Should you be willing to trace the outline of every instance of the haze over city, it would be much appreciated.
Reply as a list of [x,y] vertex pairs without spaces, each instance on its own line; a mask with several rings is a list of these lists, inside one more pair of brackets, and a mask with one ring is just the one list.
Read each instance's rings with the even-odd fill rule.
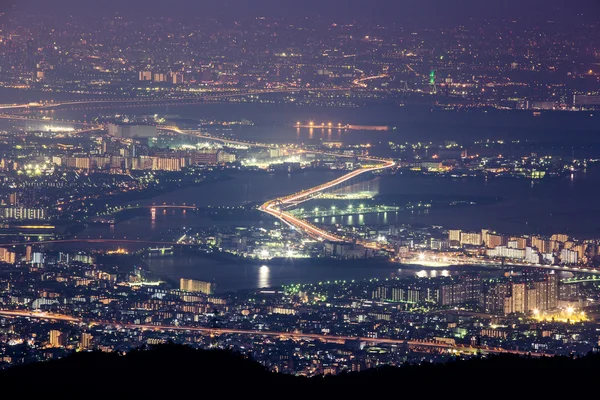
[[597,364],[600,287],[600,136],[600,14],[594,1],[303,1],[46,1],[0,2],[0,377],[57,376],[62,367],[80,375],[139,363],[135,378],[147,379],[151,370],[176,377],[181,371],[211,377],[231,365],[230,377],[261,383],[356,382],[375,384],[393,376],[425,380],[429,364],[477,370],[477,366],[509,369],[521,366],[593,369]]

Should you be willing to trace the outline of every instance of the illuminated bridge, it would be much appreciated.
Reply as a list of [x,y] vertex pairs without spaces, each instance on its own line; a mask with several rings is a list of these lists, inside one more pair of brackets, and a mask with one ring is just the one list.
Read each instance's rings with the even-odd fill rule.
[[347,242],[351,240],[331,233],[323,229],[317,227],[301,218],[295,216],[291,213],[283,210],[284,207],[291,204],[296,204],[311,199],[314,195],[337,186],[362,174],[393,167],[396,164],[390,160],[371,157],[359,157],[360,161],[365,161],[374,164],[359,168],[333,180],[306,190],[287,196],[268,201],[261,206],[260,210],[273,216],[279,219],[286,224],[318,240],[326,240],[340,242]]
[[600,276],[594,275],[590,275],[592,276],[585,276],[569,278],[561,280],[562,285],[563,284],[572,284],[588,282],[600,282]]
[[303,218],[329,217],[338,216],[355,215],[375,213],[392,212],[400,210],[400,207],[379,205],[380,206],[365,206],[361,205],[358,207],[354,207],[350,205],[346,208],[339,208],[333,207],[329,209],[328,208],[302,209],[289,210],[289,213],[298,217]]

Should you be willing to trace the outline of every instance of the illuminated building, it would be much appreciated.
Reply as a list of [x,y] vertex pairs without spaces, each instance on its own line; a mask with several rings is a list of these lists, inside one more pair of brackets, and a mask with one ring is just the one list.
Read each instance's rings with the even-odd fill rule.
[[509,288],[508,283],[501,282],[499,283],[494,283],[486,285],[483,290],[480,299],[480,308],[485,312],[496,314],[500,314],[504,312],[505,306],[504,302],[509,293]]
[[184,291],[193,292],[198,292],[208,294],[210,294],[212,289],[212,283],[208,282],[190,279],[182,278],[180,280],[180,290]]
[[44,220],[48,218],[47,212],[45,209],[35,208],[13,207],[7,207],[0,209],[0,216],[7,220]]
[[476,233],[462,232],[460,236],[460,244],[463,245],[468,245],[479,246],[482,244],[482,240],[481,233]]
[[139,74],[139,80],[142,81],[151,81],[152,79],[152,72],[150,71],[140,71]]
[[559,242],[563,243],[568,241],[569,240],[569,236],[565,234],[553,234],[550,239],[550,240]]
[[25,258],[26,262],[31,262],[32,258],[32,246],[28,245],[27,247],[26,245],[26,254]]
[[0,248],[0,261],[1,261],[5,263],[14,264],[16,261],[16,253],[12,252],[5,248]]
[[91,334],[86,332],[83,332],[81,335],[79,346],[80,349],[89,349],[91,345],[92,338],[93,338]]
[[179,72],[174,72],[170,74],[170,79],[171,83],[175,85],[184,83],[184,77],[183,73]]
[[541,253],[546,253],[548,252],[550,247],[549,244],[548,240],[542,238],[537,236],[535,236],[531,238],[531,246],[535,248]]
[[13,206],[17,206],[19,202],[19,196],[17,192],[14,192],[9,195],[9,205]]
[[153,78],[154,78],[154,82],[167,82],[167,75],[163,73],[154,73]]
[[549,252],[556,252],[560,250],[561,246],[562,243],[558,241],[554,240],[550,240],[548,243],[549,247]]
[[193,165],[213,165],[218,163],[218,158],[217,151],[206,151],[202,152],[197,152],[193,153],[190,157],[190,163]]
[[526,287],[525,283],[516,283],[512,282],[510,286],[510,290],[511,294],[505,298],[504,314],[519,313],[526,313]]
[[512,248],[521,249],[525,249],[527,245],[527,240],[526,238],[518,237],[510,237],[507,246]]
[[49,333],[49,345],[52,347],[60,347],[64,345],[64,338],[62,333],[58,330],[51,330]]
[[452,241],[460,242],[461,238],[461,230],[449,230],[449,240]]
[[505,240],[504,236],[497,234],[493,234],[487,233],[484,240],[485,243],[488,248],[494,248],[500,246],[505,245]]
[[234,154],[223,151],[219,151],[217,154],[217,162],[220,163],[232,163],[236,161],[236,155]]
[[579,253],[576,251],[568,249],[562,249],[559,256],[562,264],[577,264],[579,261]]
[[498,246],[492,249],[487,249],[486,254],[490,257],[506,258],[517,259],[524,259],[526,255],[526,250],[522,249],[511,248],[507,246]]
[[153,157],[153,165],[152,169],[154,170],[175,171],[179,171],[186,166],[186,162],[185,158],[163,158]]

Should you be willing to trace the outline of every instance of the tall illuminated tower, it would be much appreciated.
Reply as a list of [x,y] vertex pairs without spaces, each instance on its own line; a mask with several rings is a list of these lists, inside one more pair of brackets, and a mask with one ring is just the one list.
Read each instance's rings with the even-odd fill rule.
[[437,89],[435,81],[435,70],[431,70],[430,73],[429,83],[431,87],[431,93],[437,93]]

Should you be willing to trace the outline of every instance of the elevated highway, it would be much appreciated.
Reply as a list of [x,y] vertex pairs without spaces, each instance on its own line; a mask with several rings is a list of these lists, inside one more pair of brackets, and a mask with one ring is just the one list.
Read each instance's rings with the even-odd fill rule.
[[104,326],[113,326],[118,329],[132,329],[156,331],[177,331],[192,332],[209,335],[219,335],[228,334],[278,337],[283,339],[312,340],[335,343],[343,343],[347,341],[359,341],[374,345],[383,344],[402,346],[406,346],[410,349],[437,349],[441,351],[451,351],[474,354],[480,352],[484,354],[506,354],[529,355],[536,357],[543,356],[543,354],[483,346],[476,347],[467,345],[457,344],[450,340],[414,340],[383,338],[375,338],[318,334],[312,333],[270,331],[228,328],[214,328],[193,326],[169,325],[123,324],[115,322],[83,319],[65,315],[25,310],[0,310],[0,316],[29,318],[36,319],[56,320],[74,323],[83,323]]
[[290,213],[283,210],[286,205],[296,205],[313,197],[314,195],[339,185],[362,174],[379,170],[391,168],[396,164],[393,161],[384,159],[365,157],[359,157],[360,160],[375,164],[376,165],[363,167],[359,168],[333,180],[306,190],[284,197],[273,199],[263,204],[260,208],[260,210],[277,218],[286,224],[318,240],[326,240],[338,242],[346,242],[350,240],[317,227],[300,218],[295,216]]

